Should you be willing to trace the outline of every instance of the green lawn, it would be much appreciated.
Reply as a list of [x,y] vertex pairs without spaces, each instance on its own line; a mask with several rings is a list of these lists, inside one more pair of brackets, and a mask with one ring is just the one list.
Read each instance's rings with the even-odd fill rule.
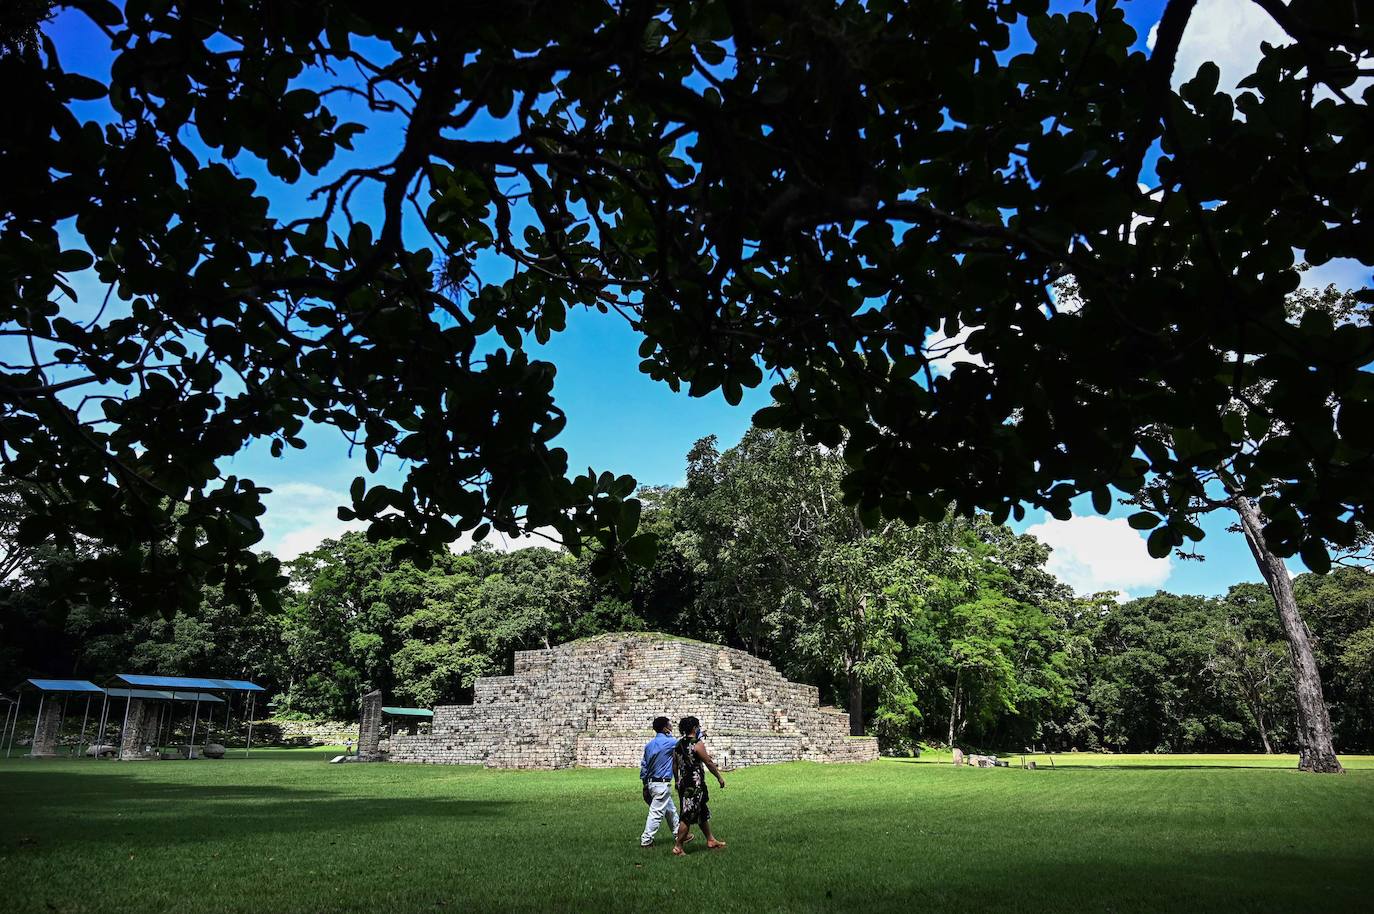
[[729,789],[713,796],[714,826],[730,848],[708,852],[698,841],[685,861],[672,858],[666,840],[647,852],[636,845],[645,812],[631,771],[518,772],[446,767],[323,764],[324,750],[255,753],[249,760],[144,763],[0,761],[0,895],[11,912],[90,912],[487,911],[1034,911],[1366,911],[1374,901],[1374,758],[1345,758],[1351,771],[1342,777],[1299,775],[1287,756],[1055,756],[1055,769],[958,769],[926,759],[841,767],[800,763],[742,770],[728,775]]

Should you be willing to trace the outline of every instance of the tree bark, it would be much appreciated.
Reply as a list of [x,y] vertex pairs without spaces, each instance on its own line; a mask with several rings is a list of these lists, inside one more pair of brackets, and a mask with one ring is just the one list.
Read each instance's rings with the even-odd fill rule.
[[1268,737],[1267,730],[1264,720],[1263,712],[1261,711],[1256,716],[1257,723],[1263,747],[1264,754],[1272,754],[1273,752],[1271,744]]
[[961,670],[956,670],[956,676],[952,696],[950,712],[948,743],[952,748],[955,743],[955,738],[957,734],[957,722],[959,713],[960,691],[960,684]]
[[1268,729],[1265,721],[1266,711],[1266,705],[1262,695],[1260,686],[1251,683],[1242,686],[1246,703],[1256,724],[1263,748],[1264,754],[1273,754],[1272,746],[1268,737]]
[[864,736],[863,713],[863,690],[862,681],[856,668],[851,666],[847,674],[848,694],[849,731],[851,736]]
[[849,724],[851,736],[864,736],[863,713],[863,686],[860,674],[860,666],[865,658],[863,636],[867,614],[867,596],[866,594],[854,605],[853,614],[856,620],[856,633],[850,646],[847,659]]
[[1298,721],[1299,769],[1319,773],[1342,773],[1343,768],[1335,752],[1329,715],[1309,632],[1299,613],[1290,578],[1283,560],[1268,548],[1263,532],[1263,521],[1259,511],[1246,496],[1231,492],[1231,502],[1240,518],[1247,543],[1275,601],[1288,646],[1293,672]]

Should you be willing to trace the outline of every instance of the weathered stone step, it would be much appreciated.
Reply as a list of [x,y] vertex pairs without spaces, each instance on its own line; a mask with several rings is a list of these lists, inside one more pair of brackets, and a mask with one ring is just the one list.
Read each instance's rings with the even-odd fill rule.
[[396,735],[391,756],[398,761],[550,768],[572,765],[637,765],[652,717],[694,714],[702,720],[713,752],[722,763],[735,767],[801,758],[822,761],[854,761],[877,757],[876,740],[848,738],[848,714],[835,708],[819,708],[817,688],[787,681],[770,663],[730,648],[655,635],[629,634],[588,639],[543,650],[517,652],[514,675],[478,679],[472,705],[435,707],[431,736]]

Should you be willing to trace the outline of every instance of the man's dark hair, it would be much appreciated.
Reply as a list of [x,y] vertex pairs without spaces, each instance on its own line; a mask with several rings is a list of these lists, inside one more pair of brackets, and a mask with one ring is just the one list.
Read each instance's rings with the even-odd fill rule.
[[652,727],[654,732],[661,733],[668,731],[670,728],[670,721],[668,717],[664,716],[658,716],[653,720]]
[[686,736],[692,733],[699,725],[699,720],[694,716],[688,716],[681,719],[679,723],[679,731],[682,736]]

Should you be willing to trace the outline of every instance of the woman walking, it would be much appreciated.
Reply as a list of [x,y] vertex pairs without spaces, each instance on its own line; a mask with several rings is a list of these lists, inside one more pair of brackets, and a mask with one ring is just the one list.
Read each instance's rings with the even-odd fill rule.
[[705,774],[707,768],[715,776],[721,789],[725,788],[725,781],[706,748],[698,719],[692,715],[681,719],[679,726],[681,737],[673,750],[673,767],[680,800],[680,819],[672,854],[680,856],[684,854],[683,844],[689,837],[691,824],[697,824],[706,838],[708,848],[723,848],[727,844],[714,838],[710,828],[709,794]]

